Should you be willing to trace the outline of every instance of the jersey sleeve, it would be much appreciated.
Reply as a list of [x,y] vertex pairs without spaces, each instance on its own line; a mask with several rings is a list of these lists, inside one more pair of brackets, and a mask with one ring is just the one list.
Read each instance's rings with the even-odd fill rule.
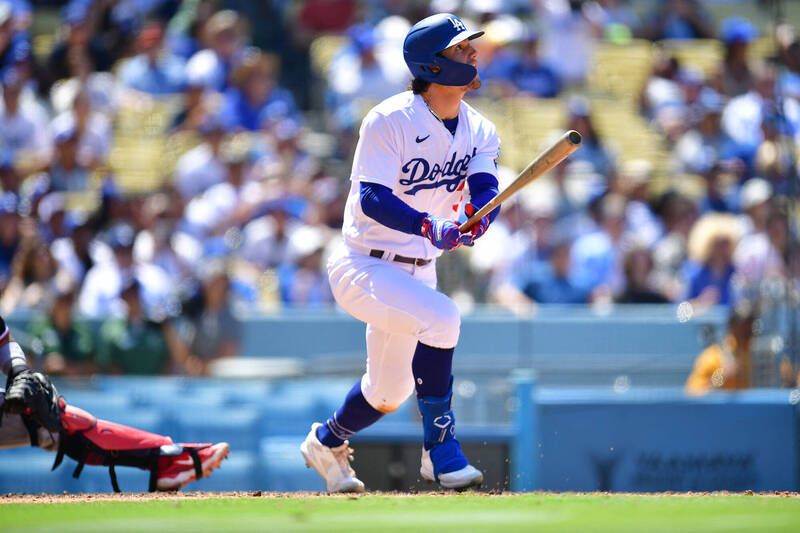
[[365,118],[362,123],[359,134],[359,140],[355,152],[353,170],[351,177],[351,181],[358,181],[376,183],[393,189],[400,171],[401,161],[400,149],[396,137],[386,116],[372,111]]
[[499,157],[500,141],[495,127],[490,122],[486,121],[479,130],[477,152],[469,163],[467,177],[479,173],[487,173],[497,177],[497,161]]

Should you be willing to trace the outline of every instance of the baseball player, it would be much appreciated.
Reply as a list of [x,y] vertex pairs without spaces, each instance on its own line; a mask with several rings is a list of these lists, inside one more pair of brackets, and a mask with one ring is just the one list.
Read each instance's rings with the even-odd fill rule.
[[480,87],[475,50],[470,42],[484,33],[469,31],[457,16],[445,13],[423,19],[410,29],[404,41],[404,58],[413,76],[410,90],[386,99],[371,110],[362,122],[351,174],[351,187],[344,214],[343,245],[332,256],[327,266],[332,292],[339,305],[366,324],[367,371],[348,394],[340,408],[323,424],[315,422],[300,449],[308,464],[325,479],[328,491],[363,492],[364,486],[351,467],[348,438],[399,407],[415,389],[424,427],[420,476],[448,488],[460,489],[481,484],[483,474],[468,463],[455,436],[455,419],[451,409],[453,352],[459,338],[460,312],[452,300],[436,290],[435,260],[443,251],[473,245],[497,215],[498,209],[479,221],[469,233],[461,234],[456,221],[467,183],[469,198],[464,210],[468,216],[487,203],[497,192],[496,165],[500,145],[494,125],[462,100],[467,91]]
[[190,482],[208,475],[228,456],[229,445],[224,442],[213,444],[175,444],[170,437],[155,434],[96,418],[86,411],[66,403],[46,376],[30,370],[21,347],[12,340],[4,320],[0,316],[0,369],[8,378],[5,391],[0,388],[0,449],[27,446],[36,446],[57,453],[53,468],[57,467],[66,455],[79,462],[72,476],[78,477],[85,464],[108,466],[113,490],[120,492],[116,479],[115,466],[132,466],[150,471],[149,491],[174,491]]

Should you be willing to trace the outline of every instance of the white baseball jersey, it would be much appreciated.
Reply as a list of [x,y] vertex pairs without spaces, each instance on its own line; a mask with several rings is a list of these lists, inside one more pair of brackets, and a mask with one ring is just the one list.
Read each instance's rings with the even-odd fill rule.
[[387,186],[399,198],[416,210],[456,220],[463,193],[466,177],[481,172],[497,175],[496,161],[499,154],[499,139],[494,125],[470,106],[461,101],[456,132],[453,136],[440,120],[434,116],[421,96],[408,91],[386,99],[371,110],[362,122],[351,174],[351,187],[344,214],[343,233],[345,241],[362,249],[378,249],[409,257],[424,258],[438,257],[442,252],[423,237],[403,233],[383,225],[363,213],[360,203],[360,182],[370,182]]

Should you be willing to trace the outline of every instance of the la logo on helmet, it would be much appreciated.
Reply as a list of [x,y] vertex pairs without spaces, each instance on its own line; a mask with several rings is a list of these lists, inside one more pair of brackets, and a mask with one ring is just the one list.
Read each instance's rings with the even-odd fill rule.
[[455,29],[459,31],[465,31],[466,27],[462,21],[457,18],[454,17],[448,18],[453,25]]

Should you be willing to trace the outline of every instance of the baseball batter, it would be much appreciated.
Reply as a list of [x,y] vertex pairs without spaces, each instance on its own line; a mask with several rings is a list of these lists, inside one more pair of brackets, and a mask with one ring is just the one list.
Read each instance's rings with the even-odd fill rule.
[[383,414],[394,411],[415,391],[423,424],[422,477],[448,488],[464,488],[482,483],[482,473],[467,462],[455,437],[455,419],[451,409],[453,352],[459,338],[460,318],[455,302],[436,290],[435,259],[444,251],[472,245],[486,230],[500,209],[495,210],[475,224],[469,233],[461,234],[456,220],[462,202],[468,216],[487,203],[497,193],[496,162],[500,145],[494,125],[461,100],[467,91],[480,87],[476,51],[470,42],[484,33],[469,31],[457,16],[445,13],[426,18],[411,27],[404,41],[404,58],[413,76],[411,90],[386,99],[371,110],[363,120],[351,174],[351,188],[344,215],[343,245],[331,258],[327,266],[332,292],[339,305],[366,324],[367,370],[340,407],[324,424],[314,423],[300,449],[306,460],[325,480],[329,491],[360,492],[365,489],[350,465],[351,453],[348,440],[353,434],[377,421]]

